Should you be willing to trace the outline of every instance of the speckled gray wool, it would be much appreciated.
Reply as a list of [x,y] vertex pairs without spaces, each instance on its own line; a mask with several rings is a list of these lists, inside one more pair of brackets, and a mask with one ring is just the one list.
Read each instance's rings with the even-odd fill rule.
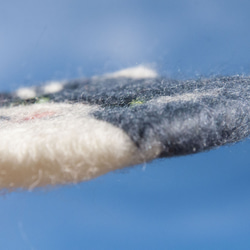
[[[220,77],[208,79],[189,80],[185,81],[170,80],[162,78],[137,80],[128,78],[108,79],[103,78],[71,81],[65,84],[62,90],[57,93],[42,96],[53,102],[74,102],[100,105],[100,109],[90,114],[97,119],[106,121],[124,130],[134,142],[137,147],[144,150],[150,148],[154,142],[161,145],[161,157],[188,154],[198,152],[229,143],[233,143],[249,136],[250,132],[250,77],[232,76],[234,77]],[[39,99],[35,98],[24,101],[10,94],[2,94],[0,97],[0,106],[7,106],[14,103],[17,104],[21,103],[30,104],[34,103]],[[37,87],[36,90],[38,97],[42,95],[41,88]],[[6,117],[1,117],[1,119],[9,119]]]
[[[131,95],[138,100],[146,101],[145,103],[128,107],[107,107],[100,111],[94,113],[95,117],[109,122],[121,128],[128,133],[137,146],[143,149],[150,148],[151,144],[156,141],[160,142],[162,146],[161,157],[188,154],[198,152],[229,143],[236,142],[250,135],[250,124],[249,120],[250,116],[250,78],[234,77],[222,77],[213,79],[205,79],[194,81],[170,81],[162,79],[149,81],[141,86],[141,92],[138,87],[140,83],[134,83],[137,87],[135,93],[126,96],[129,100]],[[126,86],[126,93],[130,93],[133,88]],[[152,84],[152,91],[150,91],[150,84]]]

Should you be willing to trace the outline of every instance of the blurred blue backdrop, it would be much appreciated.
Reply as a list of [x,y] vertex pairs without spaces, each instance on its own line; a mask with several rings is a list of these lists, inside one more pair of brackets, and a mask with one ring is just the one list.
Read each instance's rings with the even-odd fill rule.
[[[16,192],[0,196],[0,249],[168,249],[250,249],[250,141],[246,141],[196,155],[154,161],[154,162],[118,171],[81,184],[38,190],[31,192]],[[39,84],[43,81],[87,77],[141,64],[152,65],[159,73],[168,77],[181,78],[191,78],[201,76],[243,74],[250,75],[250,62],[249,58],[250,44],[250,2],[246,0],[199,0],[154,1],[138,0],[94,0],[90,1],[72,0],[16,1],[18,0],[0,1],[0,91],[10,91],[20,86]]]

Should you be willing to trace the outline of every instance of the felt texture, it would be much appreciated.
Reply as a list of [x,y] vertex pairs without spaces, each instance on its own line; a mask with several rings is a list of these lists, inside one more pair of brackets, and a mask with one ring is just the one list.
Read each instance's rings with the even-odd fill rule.
[[0,188],[32,188],[39,186],[69,183],[86,180],[116,169],[145,162],[158,157],[168,157],[196,153],[229,143],[234,143],[248,137],[250,133],[250,76],[234,76],[203,78],[192,80],[173,80],[159,77],[154,70],[139,67],[88,79],[83,79],[60,82],[53,82],[40,86],[20,89],[13,93],[0,93]]

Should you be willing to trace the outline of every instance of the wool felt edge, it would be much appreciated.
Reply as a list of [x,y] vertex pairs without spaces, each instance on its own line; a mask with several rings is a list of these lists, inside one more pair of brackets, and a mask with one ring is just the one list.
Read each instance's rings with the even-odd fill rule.
[[234,143],[249,136],[250,132],[249,118],[250,114],[250,78],[242,76],[222,77],[182,81],[171,80],[159,77],[155,71],[147,67],[140,66],[101,76],[79,80],[59,82],[51,82],[42,86],[20,89],[13,93],[0,94],[0,189],[32,188],[48,185],[71,183],[87,180],[116,169],[149,161],[155,158],[190,154],[199,152],[229,143]]

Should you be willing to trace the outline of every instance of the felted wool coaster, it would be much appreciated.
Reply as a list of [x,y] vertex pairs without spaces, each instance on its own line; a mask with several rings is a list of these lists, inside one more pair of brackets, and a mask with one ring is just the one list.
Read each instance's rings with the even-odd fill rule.
[[93,178],[113,170],[149,161],[158,157],[166,157],[191,154],[203,151],[229,143],[235,143],[249,136],[250,132],[250,76],[233,76],[206,78],[191,80],[173,80],[160,77],[153,70],[141,66],[98,77],[60,82],[51,82],[44,85],[28,88],[22,88],[13,93],[0,93],[0,189],[31,188],[42,186],[77,182]]

